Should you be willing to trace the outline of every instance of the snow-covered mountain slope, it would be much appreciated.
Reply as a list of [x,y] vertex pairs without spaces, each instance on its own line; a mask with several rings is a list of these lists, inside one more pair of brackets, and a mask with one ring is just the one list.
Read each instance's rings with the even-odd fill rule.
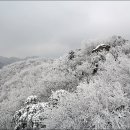
[[[83,127],[81,124],[86,122],[83,122],[78,118],[78,113],[82,112],[81,116],[84,120],[89,119],[88,123],[85,128],[96,128],[100,129],[105,128],[115,128],[112,126],[116,125],[115,129],[116,128],[124,128],[124,126],[128,127],[129,116],[121,118],[120,121],[125,120],[124,125],[122,123],[118,124],[114,123],[118,120],[113,119],[118,118],[118,114],[123,114],[122,111],[117,114],[111,115],[113,111],[115,112],[120,106],[124,106],[123,112],[126,111],[127,115],[129,115],[128,108],[129,110],[130,80],[130,42],[126,40],[119,36],[115,36],[107,40],[87,43],[80,49],[72,51],[62,57],[58,59],[52,60],[46,60],[42,58],[28,59],[23,60],[4,67],[0,71],[0,128],[10,128],[15,126],[18,122],[15,124],[12,123],[13,116],[17,110],[21,109],[21,107],[24,107],[24,102],[27,97],[31,95],[35,95],[39,98],[39,102],[44,103],[50,102],[50,98],[51,94],[55,96],[55,92],[63,90],[67,93],[67,97],[63,96],[64,98],[58,102],[62,104],[55,108],[49,109],[46,114],[50,113],[44,123],[46,123],[47,129],[55,129],[69,128],[79,129]],[[101,117],[100,111],[105,114],[105,119]],[[104,48],[104,44],[111,48],[108,50]],[[58,125],[60,124],[59,120],[62,121],[62,126]],[[68,113],[70,114],[69,110],[72,110],[70,115],[66,114]],[[37,112],[31,115],[36,116]],[[96,122],[99,118],[101,122]],[[48,126],[49,122],[53,125]],[[71,121],[70,125],[66,124]],[[110,125],[106,126],[109,121]],[[41,111],[41,115],[45,115]],[[52,120],[51,116],[55,117]]]
[[[51,94],[51,90],[54,90],[60,88],[66,89],[66,91],[69,87],[70,89],[77,85],[77,82],[75,76],[69,71],[67,67],[63,67],[61,64],[63,63],[58,63],[51,60],[45,60],[41,58],[36,58],[38,59],[28,59],[24,61],[17,62],[7,66],[0,70],[0,116],[1,114],[0,124],[3,128],[4,127],[6,126],[2,126],[4,124],[3,121],[5,122],[3,118],[7,119],[12,120],[12,116],[16,110],[20,108],[21,105],[23,105],[23,102],[29,95],[34,94],[39,96],[41,100],[42,100],[46,101],[50,95]],[[11,122],[7,122],[7,124],[10,123]]]

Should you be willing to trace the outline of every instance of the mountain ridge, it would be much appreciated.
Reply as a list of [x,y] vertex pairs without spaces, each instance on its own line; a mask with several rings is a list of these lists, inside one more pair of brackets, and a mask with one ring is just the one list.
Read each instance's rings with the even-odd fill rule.
[[[86,43],[83,48],[76,50],[71,51],[58,59],[50,60],[46,60],[42,58],[26,59],[22,61],[17,62],[7,66],[0,70],[0,114],[2,115],[0,119],[0,124],[1,128],[10,128],[12,124],[13,115],[17,115],[15,112],[25,107],[25,111],[21,114],[26,114],[26,107],[24,103],[27,97],[32,95],[36,95],[41,103],[48,103],[51,105],[55,103],[51,99],[56,96],[57,97],[60,92],[61,96],[57,99],[59,105],[50,109],[47,109],[47,113],[41,112],[39,116],[47,116],[44,122],[47,129],[64,129],[62,128],[71,129],[71,128],[78,129],[83,129],[82,123],[86,123],[81,119],[87,120],[88,124],[84,125],[85,129],[92,129],[129,128],[129,107],[130,99],[129,101],[130,89],[130,77],[129,73],[130,69],[130,42],[119,36],[113,36],[112,38],[106,41],[94,42]],[[110,51],[103,48],[101,50],[96,47],[99,46],[106,45],[110,46]],[[19,123],[22,124],[21,119],[23,119],[21,115],[17,120],[13,126],[19,126]],[[35,110],[37,111],[29,115],[35,120],[36,115],[39,110]],[[120,114],[125,114],[126,111],[127,115],[126,117],[119,117],[119,122],[116,120]],[[30,104],[29,110],[32,111],[32,106],[36,107],[38,104]],[[82,111],[80,118],[76,115],[81,112]],[[63,121],[62,125],[59,125],[59,120]],[[34,123],[35,122],[28,117],[28,120]],[[26,124],[31,125],[28,124],[26,118],[25,120]],[[75,120],[80,121],[75,124]],[[120,106],[122,111],[116,111],[120,109]],[[68,125],[67,121],[72,123]],[[99,49],[96,52],[94,51],[95,49]],[[49,118],[54,115],[53,119]],[[44,107],[40,109],[44,111]],[[69,110],[73,110],[70,114]],[[96,121],[100,118],[100,122]],[[77,108],[81,106],[84,108]],[[66,120],[64,120],[65,116],[66,114]],[[53,124],[49,126],[48,123]],[[50,115],[47,115],[49,111]],[[104,118],[101,118],[103,114]],[[86,115],[86,110],[88,115]],[[121,122],[123,120],[126,122]],[[40,119],[37,120],[41,121]]]

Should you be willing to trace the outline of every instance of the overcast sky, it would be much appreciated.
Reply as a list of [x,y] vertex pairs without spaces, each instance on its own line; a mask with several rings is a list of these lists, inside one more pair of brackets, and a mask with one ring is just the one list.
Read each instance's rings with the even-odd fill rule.
[[130,2],[128,1],[85,1],[60,1],[62,2],[56,1],[22,1],[0,1],[0,55],[10,57],[14,56],[16,57],[37,56],[41,56],[48,57],[52,58],[62,56],[66,52],[72,49],[80,48],[80,45],[83,40],[96,39],[100,37],[108,37],[114,35],[120,35],[125,38],[130,40]]

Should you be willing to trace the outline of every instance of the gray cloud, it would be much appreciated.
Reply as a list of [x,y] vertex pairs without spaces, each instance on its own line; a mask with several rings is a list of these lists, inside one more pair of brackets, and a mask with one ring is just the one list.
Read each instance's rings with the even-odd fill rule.
[[130,12],[130,1],[96,1],[98,2],[92,1],[47,1],[5,1],[1,1],[0,4],[0,55],[9,57],[12,56],[23,57],[36,55],[48,57],[58,57],[71,49],[80,48],[80,43],[84,40],[103,37],[108,37],[114,34],[121,35],[129,40],[130,34],[129,28],[130,18],[129,12]]

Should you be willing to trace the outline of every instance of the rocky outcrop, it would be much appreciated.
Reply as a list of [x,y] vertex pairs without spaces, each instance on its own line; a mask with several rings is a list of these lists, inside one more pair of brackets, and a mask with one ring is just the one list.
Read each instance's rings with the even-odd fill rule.
[[109,51],[110,47],[109,45],[102,44],[96,47],[96,48],[92,50],[92,53],[97,52],[101,52],[103,50]]

